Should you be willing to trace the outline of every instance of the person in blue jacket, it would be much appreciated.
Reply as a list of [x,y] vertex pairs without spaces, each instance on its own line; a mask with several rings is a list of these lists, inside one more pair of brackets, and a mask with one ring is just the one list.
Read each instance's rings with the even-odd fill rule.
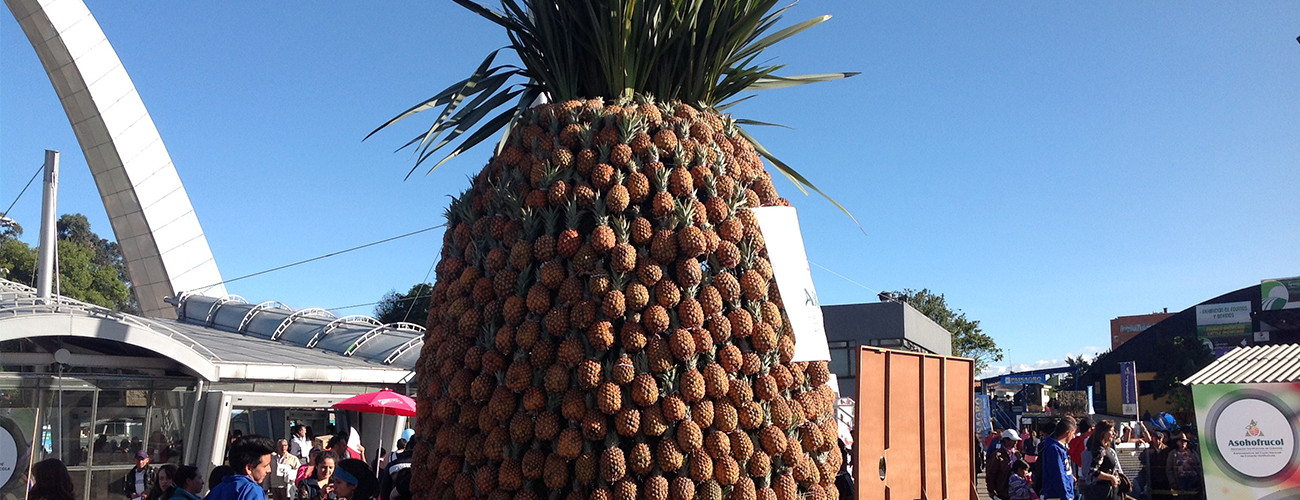
[[1041,498],[1045,500],[1057,499],[1064,500],[1071,500],[1075,498],[1075,479],[1071,471],[1071,464],[1068,454],[1068,444],[1074,436],[1077,426],[1073,418],[1067,417],[1058,422],[1052,432],[1049,439],[1045,440],[1039,459],[1042,463],[1041,470],[1042,478],[1041,482],[1042,486]]
[[206,499],[211,500],[265,500],[266,496],[261,484],[271,471],[271,455],[276,451],[276,442],[267,437],[256,435],[238,437],[231,445],[229,451],[230,466],[234,469],[234,474],[225,476],[221,483],[213,487]]

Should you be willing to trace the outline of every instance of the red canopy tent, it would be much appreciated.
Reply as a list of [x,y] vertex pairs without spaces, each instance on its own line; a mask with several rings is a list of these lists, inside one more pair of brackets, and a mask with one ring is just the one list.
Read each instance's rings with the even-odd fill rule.
[[[332,408],[367,413],[376,413],[381,414],[381,430],[383,427],[383,416],[392,415],[412,417],[417,416],[415,401],[410,397],[386,388],[380,391],[362,394],[346,399],[335,404]],[[380,450],[377,450],[376,465],[383,450],[383,437],[381,433],[380,440]]]

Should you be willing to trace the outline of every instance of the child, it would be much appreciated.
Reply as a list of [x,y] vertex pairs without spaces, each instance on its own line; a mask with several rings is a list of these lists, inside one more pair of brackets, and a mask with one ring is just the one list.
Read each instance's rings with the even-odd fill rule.
[[1032,480],[1029,470],[1029,464],[1022,459],[1016,461],[1012,466],[1012,470],[1013,474],[1009,477],[1008,484],[1008,488],[1009,500],[1037,500],[1038,496],[1034,491],[1032,487]]

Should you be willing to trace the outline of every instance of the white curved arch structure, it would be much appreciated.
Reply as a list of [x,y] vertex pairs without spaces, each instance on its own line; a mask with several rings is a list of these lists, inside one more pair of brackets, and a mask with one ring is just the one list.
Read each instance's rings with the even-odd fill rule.
[[[111,340],[143,348],[175,361],[206,381],[219,380],[219,369],[211,360],[193,347],[175,338],[149,328],[103,317],[86,316],[64,313],[52,313],[47,315],[34,315],[3,319],[4,328],[0,330],[0,341],[46,337],[79,337]],[[54,322],[66,327],[66,331],[52,330],[49,325]]]
[[176,318],[175,309],[163,299],[184,292],[220,297],[227,294],[219,271],[189,199],[162,140],[127,72],[98,24],[82,0],[5,0],[39,57],[64,108],[95,181],[126,264],[144,316]]

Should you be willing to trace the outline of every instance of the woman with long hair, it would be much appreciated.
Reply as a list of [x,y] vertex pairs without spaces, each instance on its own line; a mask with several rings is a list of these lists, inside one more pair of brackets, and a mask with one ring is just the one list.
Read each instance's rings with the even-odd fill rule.
[[1106,500],[1122,498],[1126,492],[1122,491],[1123,473],[1114,446],[1116,438],[1116,430],[1113,420],[1101,420],[1094,428],[1093,434],[1087,442],[1087,448],[1083,454],[1084,469],[1080,471],[1084,485],[1084,500]]
[[174,487],[167,497],[159,500],[199,500],[198,496],[204,485],[204,481],[199,474],[198,467],[187,465],[178,468],[173,479]]
[[31,478],[34,483],[27,496],[31,500],[74,500],[74,488],[72,480],[66,467],[59,459],[51,458],[34,464],[31,469]]
[[175,478],[178,468],[176,464],[168,464],[161,465],[155,472],[154,477],[146,498],[149,500],[166,500],[171,496]]
[[329,451],[324,451],[317,454],[313,463],[313,475],[298,481],[299,498],[303,500],[333,500],[333,494],[331,482],[338,459],[337,455]]

